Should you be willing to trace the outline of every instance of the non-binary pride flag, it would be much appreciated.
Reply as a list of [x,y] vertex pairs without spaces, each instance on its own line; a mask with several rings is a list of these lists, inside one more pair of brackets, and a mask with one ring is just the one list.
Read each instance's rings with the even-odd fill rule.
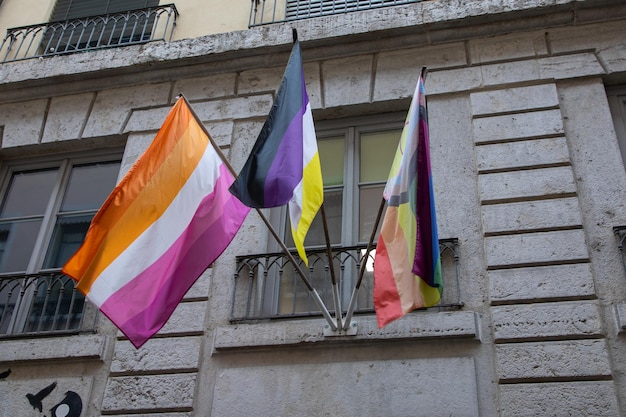
[[209,265],[216,260],[229,244],[239,229],[249,210],[227,191],[234,179],[210,142],[209,138],[183,98],[179,98],[169,113],[153,142],[114,189],[93,219],[83,244],[63,268],[63,272],[78,281],[77,288],[105,314],[129,339],[137,349],[164,325],[191,286]]
[[304,246],[304,239],[315,216],[323,201],[323,183],[314,127],[310,104],[306,90],[299,42],[296,39],[275,101],[271,109],[248,159],[237,178],[229,190],[249,207],[266,208],[281,206],[288,203],[292,234],[296,247],[301,258],[308,264]]
[[443,289],[437,227],[430,162],[426,103],[423,77],[420,75],[391,170],[383,195],[388,204],[377,245],[374,266],[374,302],[379,328],[417,308],[433,306],[439,302]]

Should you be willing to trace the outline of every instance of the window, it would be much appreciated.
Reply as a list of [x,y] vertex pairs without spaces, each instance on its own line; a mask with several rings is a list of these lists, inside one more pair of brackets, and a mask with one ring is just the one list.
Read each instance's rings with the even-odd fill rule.
[[115,185],[120,166],[120,155],[108,155],[101,158],[77,158],[43,162],[38,164],[7,163],[2,172],[2,180],[0,214],[0,334],[14,334],[63,330],[75,330],[80,327],[85,299],[75,290],[73,280],[59,273],[60,269],[81,244],[92,218]]
[[[114,46],[150,40],[155,20],[155,14],[145,11],[122,15],[121,12],[158,6],[158,0],[57,0],[50,18],[51,23],[47,28],[41,42],[42,54],[55,54],[108,46]],[[107,14],[118,14],[118,16],[109,18]]]
[[300,0],[287,0],[287,19],[297,19],[313,17],[334,14],[384,7],[405,4],[419,1],[421,0],[308,0],[304,1]]
[[626,87],[622,87],[620,88],[613,88],[608,90],[608,98],[614,124],[623,161],[626,166]]

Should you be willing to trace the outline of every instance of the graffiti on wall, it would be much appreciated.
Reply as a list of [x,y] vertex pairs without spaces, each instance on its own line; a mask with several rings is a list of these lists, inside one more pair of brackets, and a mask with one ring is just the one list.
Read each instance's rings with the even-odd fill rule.
[[[80,395],[73,391],[66,391],[63,398],[60,402],[49,408],[50,414],[45,413],[44,410],[48,409],[50,400],[46,400],[53,392],[57,387],[57,382],[53,382],[34,393],[26,393],[25,398],[35,411],[39,412],[42,417],[80,417],[83,405]],[[3,372],[0,372],[0,380],[6,379],[11,373],[11,368]]]

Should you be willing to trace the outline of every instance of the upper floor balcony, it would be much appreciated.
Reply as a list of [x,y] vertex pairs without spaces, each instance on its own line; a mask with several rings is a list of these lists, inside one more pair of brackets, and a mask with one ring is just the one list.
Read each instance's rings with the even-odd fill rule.
[[5,37],[0,46],[0,62],[7,62],[33,58],[50,56],[137,44],[160,40],[165,41],[171,40],[178,13],[174,4],[159,6],[61,21],[50,22],[8,29]]

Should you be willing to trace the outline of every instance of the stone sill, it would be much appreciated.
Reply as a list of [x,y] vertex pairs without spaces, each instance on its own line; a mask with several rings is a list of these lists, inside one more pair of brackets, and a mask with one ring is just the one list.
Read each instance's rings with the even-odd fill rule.
[[59,337],[41,337],[28,339],[10,340],[4,340],[0,341],[0,363],[12,363],[40,361],[66,361],[93,360],[104,361],[104,354],[108,338],[103,335],[93,335],[75,335]]
[[382,342],[404,340],[415,340],[461,338],[478,340],[479,318],[477,314],[471,311],[456,311],[452,312],[415,312],[391,323],[382,329],[378,329],[375,316],[365,316],[353,317],[352,323],[356,323],[357,335],[324,336],[324,331],[327,324],[323,319],[316,319],[266,322],[254,324],[239,324],[218,327],[215,332],[214,343],[215,352],[240,349],[267,348],[285,346],[308,346],[371,342]]

